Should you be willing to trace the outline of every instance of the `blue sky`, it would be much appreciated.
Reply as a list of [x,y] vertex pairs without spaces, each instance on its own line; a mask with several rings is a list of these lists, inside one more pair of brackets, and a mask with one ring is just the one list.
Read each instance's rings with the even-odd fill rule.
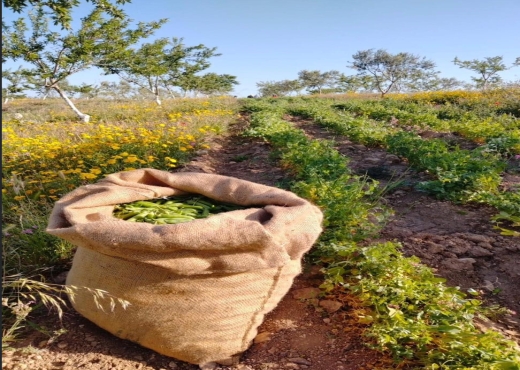
[[[255,0],[134,0],[123,8],[134,21],[150,21],[169,17],[169,21],[153,37],[183,37],[186,45],[202,44],[216,48],[223,55],[213,58],[209,72],[234,74],[240,83],[233,94],[241,97],[257,93],[256,83],[260,81],[274,81],[297,78],[297,73],[303,69],[324,71],[335,70],[352,75],[355,71],[346,67],[353,54],[360,50],[372,49],[385,49],[392,53],[407,52],[423,56],[434,61],[443,77],[454,77],[468,81],[472,73],[456,66],[451,62],[456,56],[463,61],[500,55],[509,66],[520,54],[520,0]],[[93,70],[69,77],[71,83],[98,83],[103,80],[113,80]],[[520,66],[500,74],[506,80],[520,80]],[[78,17],[85,15],[92,6],[88,2],[73,13]],[[4,11],[4,21],[8,22],[16,17]],[[3,67],[17,67],[18,63],[9,63]]]

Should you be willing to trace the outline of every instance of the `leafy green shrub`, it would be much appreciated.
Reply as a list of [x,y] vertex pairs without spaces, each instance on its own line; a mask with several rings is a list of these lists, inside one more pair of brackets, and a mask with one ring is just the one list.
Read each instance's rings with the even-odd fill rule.
[[339,285],[343,289],[352,293],[361,300],[357,314],[361,322],[370,325],[366,334],[375,340],[377,349],[390,352],[397,362],[410,361],[414,368],[443,369],[520,369],[520,357],[514,342],[506,340],[495,331],[479,332],[472,323],[472,319],[479,314],[480,299],[468,298],[456,288],[448,287],[444,284],[445,280],[435,277],[431,269],[421,264],[417,257],[406,258],[398,251],[399,245],[391,243],[378,244],[365,247],[360,247],[352,243],[328,244],[326,248],[333,249],[339,258],[326,268],[328,279],[321,287],[330,291]]

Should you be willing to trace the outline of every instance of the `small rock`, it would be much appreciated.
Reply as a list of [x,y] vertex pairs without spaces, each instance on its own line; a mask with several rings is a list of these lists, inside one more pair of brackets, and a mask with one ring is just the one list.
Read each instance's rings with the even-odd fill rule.
[[217,368],[218,366],[219,365],[215,362],[211,362],[207,363],[199,365],[199,368],[202,370],[213,370]]
[[335,312],[341,308],[343,304],[341,302],[329,300],[323,300],[319,302],[319,306],[323,307],[327,312],[331,313]]
[[390,163],[397,163],[401,162],[400,158],[398,156],[390,154],[388,154],[387,156],[386,154],[385,161],[386,161]]
[[445,251],[442,252],[442,256],[449,258],[452,258],[457,259],[457,255],[455,253],[449,252],[445,250]]
[[491,243],[487,242],[481,242],[477,245],[481,247],[489,250],[493,250],[494,248]]
[[492,252],[484,248],[479,246],[474,246],[476,247],[471,248],[469,252],[467,253],[474,257],[481,257],[492,256],[493,254]]
[[169,361],[168,367],[171,369],[177,369],[178,367],[178,366],[175,362],[171,361],[170,363]]
[[484,280],[482,287],[490,292],[493,292],[495,288],[493,284],[493,283],[488,280]]
[[272,338],[270,338],[272,334],[273,333],[267,332],[264,332],[260,333],[255,337],[253,342],[256,343],[260,343],[268,341]]
[[16,119],[19,120],[23,119],[23,115],[19,113],[16,113],[12,116]]
[[65,342],[61,342],[57,344],[57,347],[61,349],[63,349],[67,347],[69,345]]
[[467,239],[474,242],[490,242],[490,238],[486,236],[478,234],[467,233],[463,235],[467,238],[465,239]]
[[429,253],[435,254],[440,253],[444,250],[444,247],[441,245],[427,240],[426,245]]
[[284,365],[285,370],[286,369],[299,369],[299,367],[296,363],[288,362]]
[[470,245],[467,243],[458,243],[450,246],[449,251],[457,255],[462,255],[466,253],[470,248]]
[[376,164],[380,162],[380,158],[376,157],[366,157],[368,158],[364,158],[364,162],[372,164]]
[[42,340],[44,341],[40,341],[38,344],[38,347],[41,348],[45,347],[48,343],[48,340]]
[[235,366],[235,369],[238,370],[252,370],[254,369],[249,366],[244,364],[239,364]]
[[290,362],[302,365],[306,365],[308,366],[312,365],[312,363],[304,358],[297,357],[295,358],[288,358],[288,362],[289,360]]
[[294,299],[307,299],[316,298],[321,292],[322,291],[318,288],[303,288],[301,289],[293,290],[292,295]]
[[329,324],[331,322],[330,318],[324,318],[323,321],[324,323]]
[[262,369],[275,369],[279,368],[279,365],[275,363],[269,362],[267,363],[262,363],[261,366]]
[[475,259],[471,258],[459,258],[461,259],[454,258],[450,258],[442,262],[443,267],[451,270],[462,271],[473,271],[473,265],[476,261]]
[[224,366],[232,366],[238,363],[239,361],[239,356],[233,356],[226,359],[218,360],[217,363]]

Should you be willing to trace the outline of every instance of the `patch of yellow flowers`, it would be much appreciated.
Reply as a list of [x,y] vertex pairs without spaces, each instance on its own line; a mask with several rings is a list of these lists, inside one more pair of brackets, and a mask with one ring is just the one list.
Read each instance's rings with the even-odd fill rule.
[[[3,176],[2,191],[4,200],[17,201],[31,200],[44,202],[57,200],[64,194],[80,185],[93,182],[106,174],[139,168],[150,167],[167,170],[187,161],[194,151],[210,147],[207,144],[208,138],[222,132],[237,116],[237,107],[212,107],[212,101],[190,101],[183,105],[175,102],[176,111],[169,107],[157,107],[144,102],[140,110],[135,102],[131,103],[125,114],[124,120],[115,120],[111,122],[97,120],[87,124],[68,121],[58,122],[24,122],[13,120],[3,122],[2,134],[3,138]],[[131,109],[136,115],[127,115]],[[118,109],[125,111],[121,104]],[[144,114],[153,109],[152,114]],[[112,117],[118,113],[111,112]],[[157,120],[149,119],[156,116]]]

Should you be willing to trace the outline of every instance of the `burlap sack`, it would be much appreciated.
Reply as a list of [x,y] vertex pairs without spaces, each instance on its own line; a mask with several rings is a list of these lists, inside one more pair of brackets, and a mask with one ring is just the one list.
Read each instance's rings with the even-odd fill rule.
[[[131,303],[125,310],[118,304],[112,311],[105,301],[105,311],[99,309],[91,293],[84,289],[78,289],[73,304],[76,310],[94,323],[121,338],[131,340],[165,355],[196,364],[226,359],[247,349],[255,336],[265,314],[273,309],[290,288],[294,278],[301,270],[301,258],[310,248],[321,232],[322,215],[318,208],[290,192],[234,178],[202,173],[170,173],[150,168],[112,174],[95,184],[83,186],[64,196],[54,207],[47,231],[78,246],[66,285],[102,290]],[[207,218],[174,225],[157,225],[124,221],[113,217],[112,212],[116,204],[186,193],[201,194],[217,200],[253,207],[248,209],[223,213]]]

